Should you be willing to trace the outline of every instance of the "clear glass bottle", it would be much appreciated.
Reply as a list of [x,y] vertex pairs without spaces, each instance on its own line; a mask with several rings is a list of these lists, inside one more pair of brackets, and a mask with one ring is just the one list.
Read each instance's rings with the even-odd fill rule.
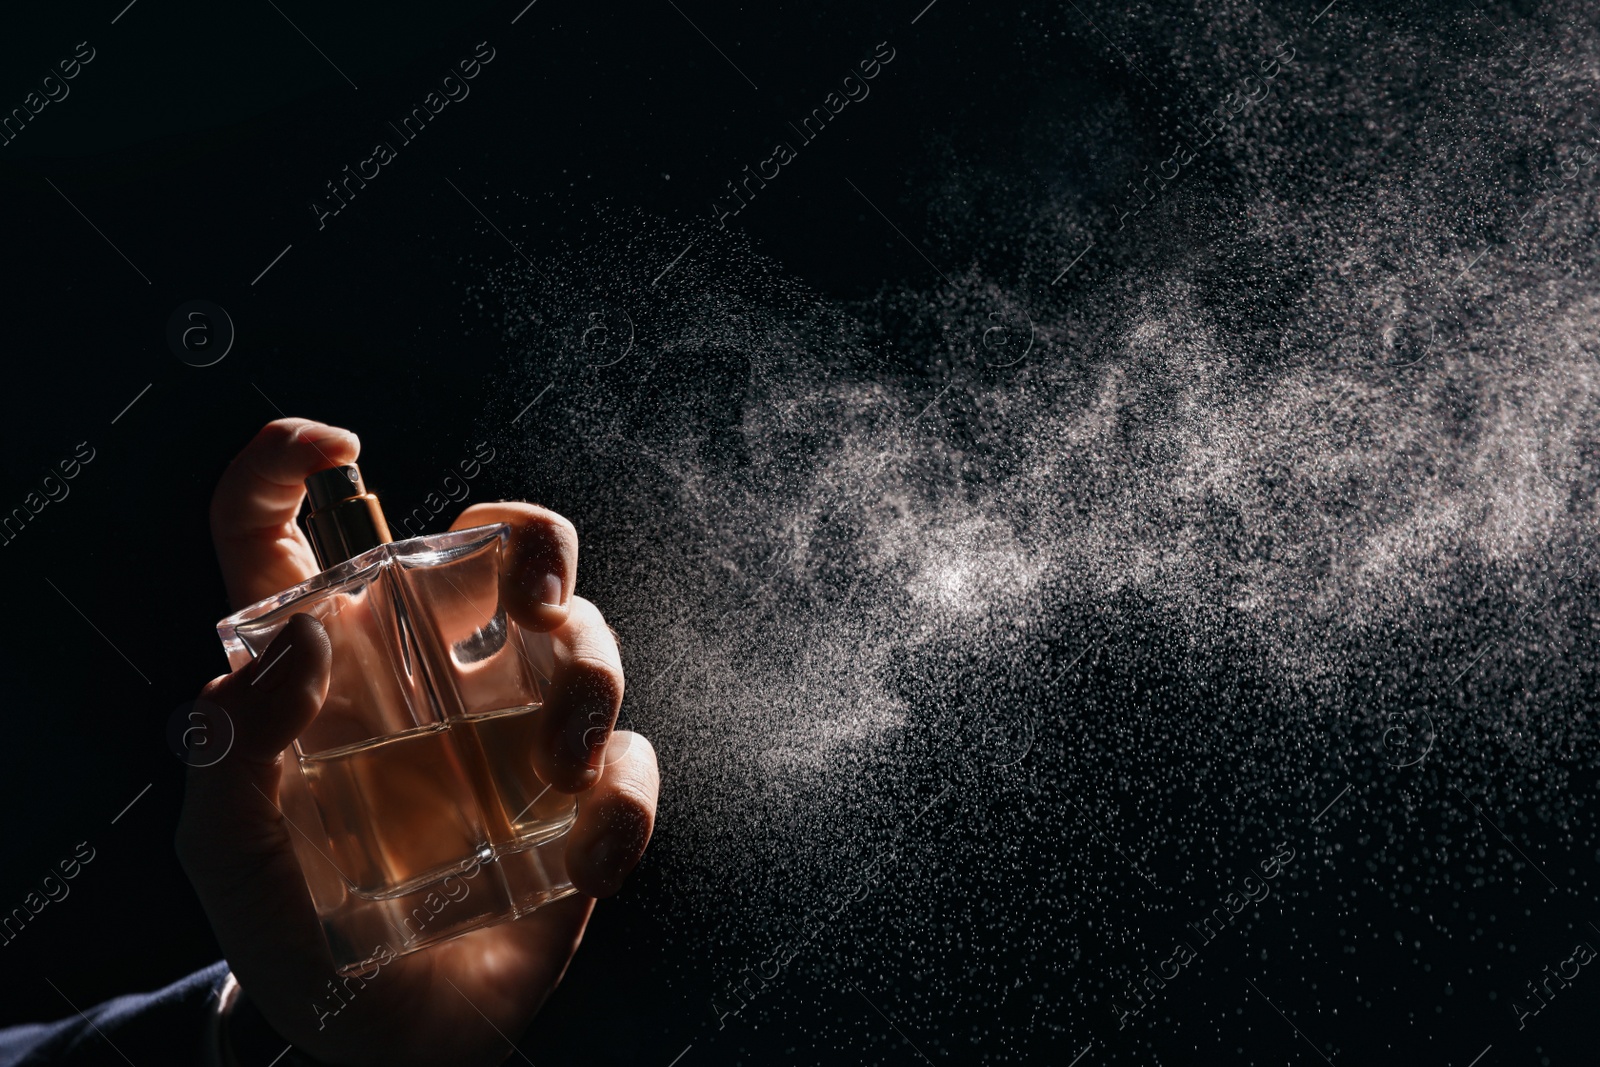
[[263,653],[290,616],[308,612],[324,625],[333,647],[332,676],[325,705],[285,755],[280,797],[306,881],[340,974],[351,974],[476,928],[519,916],[574,892],[564,866],[565,835],[575,816],[575,799],[547,787],[530,762],[549,683],[550,647],[544,635],[524,634],[507,614],[499,594],[510,529],[500,524],[393,542],[376,497],[367,492],[357,466],[345,465],[309,477],[307,531],[324,571],[311,579],[223,619],[217,627],[234,670]]

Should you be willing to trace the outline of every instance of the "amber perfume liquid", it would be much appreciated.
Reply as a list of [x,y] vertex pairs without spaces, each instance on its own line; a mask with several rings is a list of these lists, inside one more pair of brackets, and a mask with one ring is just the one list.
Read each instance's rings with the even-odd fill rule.
[[455,754],[448,725],[440,725],[300,759],[300,767],[321,814],[332,859],[349,880],[353,891],[375,897],[398,894],[467,866],[487,845],[485,829],[474,816],[475,800],[467,772]]
[[474,734],[483,753],[488,784],[503,805],[510,832],[517,840],[532,843],[565,832],[576,813],[572,798],[554,791],[535,772],[530,761],[519,755],[531,751],[535,743],[536,709],[524,707],[466,717],[462,727]]
[[377,959],[408,953],[468,930],[510,919],[574,892],[564,868],[565,835],[575,816],[575,800],[542,782],[530,758],[541,727],[550,656],[546,638],[522,633],[504,610],[499,591],[509,530],[501,524],[390,543],[377,505],[352,465],[308,481],[314,508],[307,526],[328,569],[304,583],[222,620],[218,629],[235,668],[261,654],[291,616],[304,611],[320,619],[333,647],[332,677],[324,706],[286,754],[279,795],[306,881],[336,961],[344,973],[360,972]]

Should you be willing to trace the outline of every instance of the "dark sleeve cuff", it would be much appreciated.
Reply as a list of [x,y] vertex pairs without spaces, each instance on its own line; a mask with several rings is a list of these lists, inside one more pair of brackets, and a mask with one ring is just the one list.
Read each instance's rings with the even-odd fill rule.
[[20,1025],[0,1031],[0,1067],[52,1064],[202,1064],[202,1049],[219,992],[229,971],[226,962],[218,962],[162,989],[147,993],[126,995],[78,1011],[54,1023]]

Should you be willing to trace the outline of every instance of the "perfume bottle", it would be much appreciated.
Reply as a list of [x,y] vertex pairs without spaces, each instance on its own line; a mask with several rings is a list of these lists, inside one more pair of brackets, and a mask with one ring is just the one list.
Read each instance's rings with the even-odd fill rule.
[[233,669],[261,655],[293,614],[309,613],[325,627],[333,650],[328,699],[285,756],[279,798],[317,914],[341,974],[363,973],[389,960],[479,927],[510,919],[575,892],[564,870],[564,837],[577,814],[573,796],[552,791],[536,772],[530,758],[548,691],[551,654],[547,636],[522,632],[499,597],[510,528],[499,524],[393,542],[380,506],[353,463],[313,474],[305,483],[310,507],[304,525],[323,572],[220,621],[218,631]]

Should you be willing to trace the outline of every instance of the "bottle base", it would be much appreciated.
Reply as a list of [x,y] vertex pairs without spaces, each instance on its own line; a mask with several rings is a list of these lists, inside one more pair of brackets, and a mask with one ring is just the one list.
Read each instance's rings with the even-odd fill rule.
[[333,913],[322,916],[322,925],[340,975],[370,977],[377,969],[394,959],[466,932],[523,916],[543,906],[576,893],[565,868],[566,832],[527,847],[490,857],[400,895],[377,900],[351,896]]

